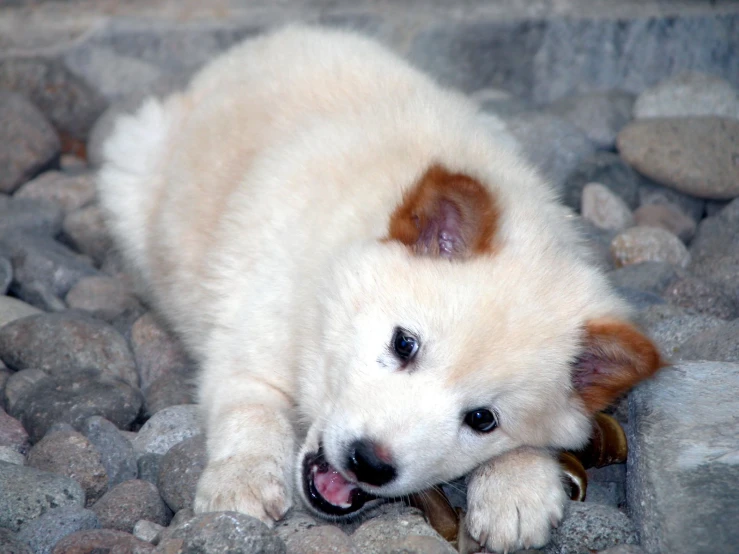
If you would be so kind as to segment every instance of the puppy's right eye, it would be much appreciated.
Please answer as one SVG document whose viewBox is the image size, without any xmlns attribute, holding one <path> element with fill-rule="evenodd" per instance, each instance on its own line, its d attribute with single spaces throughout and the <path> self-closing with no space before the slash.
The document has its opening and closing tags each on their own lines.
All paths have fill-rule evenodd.
<svg viewBox="0 0 739 554">
<path fill-rule="evenodd" d="M 393 340 L 393 349 L 396 355 L 403 361 L 408 361 L 412 359 L 417 352 L 419 347 L 417 339 L 406 331 L 400 328 L 396 328 Z"/>
<path fill-rule="evenodd" d="M 483 408 L 478 408 L 467 413 L 464 418 L 464 423 L 477 432 L 482 433 L 488 433 L 494 430 L 498 425 L 497 416 L 490 410 Z"/>
</svg>

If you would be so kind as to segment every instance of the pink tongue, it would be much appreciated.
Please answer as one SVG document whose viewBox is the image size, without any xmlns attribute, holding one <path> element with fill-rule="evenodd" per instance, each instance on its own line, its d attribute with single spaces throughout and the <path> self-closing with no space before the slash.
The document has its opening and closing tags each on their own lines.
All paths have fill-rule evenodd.
<svg viewBox="0 0 739 554">
<path fill-rule="evenodd" d="M 358 487 L 347 481 L 334 469 L 330 466 L 328 472 L 320 472 L 315 469 L 313 477 L 315 488 L 324 499 L 335 506 L 346 508 L 351 506 L 351 492 Z"/>
</svg>

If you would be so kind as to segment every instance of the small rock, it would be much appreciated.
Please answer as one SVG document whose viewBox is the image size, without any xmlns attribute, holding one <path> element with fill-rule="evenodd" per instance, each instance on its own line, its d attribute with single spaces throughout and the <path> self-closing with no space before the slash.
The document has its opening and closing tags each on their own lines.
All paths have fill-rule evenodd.
<svg viewBox="0 0 739 554">
<path fill-rule="evenodd" d="M 670 283 L 677 278 L 677 272 L 673 265 L 666 262 L 655 262 L 650 261 L 642 263 L 629 265 L 617 269 L 608 273 L 609 280 L 616 287 L 625 287 L 637 289 L 659 295 L 663 293 Z"/>
<path fill-rule="evenodd" d="M 558 190 L 562 190 L 564 183 L 581 162 L 594 154 L 595 147 L 588 137 L 574 125 L 562 118 L 550 114 L 536 113 L 528 113 L 512 116 L 506 119 L 508 130 L 521 145 L 521 151 L 538 171 Z"/>
<path fill-rule="evenodd" d="M 177 375 L 163 375 L 155 380 L 145 392 L 145 412 L 150 416 L 168 407 L 177 405 L 192 404 L 196 402 L 196 395 L 194 378 Z"/>
<path fill-rule="evenodd" d="M 47 202 L 38 200 L 0 196 L 0 239 L 8 235 L 27 234 L 45 236 L 51 238 L 57 235 L 62 228 L 63 213 L 57 205 Z"/>
<path fill-rule="evenodd" d="M 134 536 L 139 539 L 156 545 L 160 536 L 165 527 L 156 523 L 146 520 L 140 520 L 134 525 L 133 532 Z"/>
<path fill-rule="evenodd" d="M 600 149 L 612 149 L 615 145 L 616 137 L 619 131 L 630 121 L 635 98 L 632 94 L 618 90 L 595 92 L 575 95 L 566 97 L 547 106 L 546 111 L 562 117 L 573 124 L 586 134 L 591 141 Z"/>
<path fill-rule="evenodd" d="M 633 112 L 635 118 L 662 117 L 681 117 L 705 115 L 710 115 L 739 118 L 739 100 L 736 92 L 730 83 L 720 78 L 703 73 L 690 71 L 681 73 L 669 78 L 642 92 L 636 100 Z"/>
<path fill-rule="evenodd" d="M 137 320 L 131 329 L 131 345 L 141 378 L 142 388 L 146 389 L 157 379 L 165 375 L 177 374 L 186 375 L 192 374 L 194 365 L 187 357 L 181 345 L 155 318 L 151 313 L 147 313 Z"/>
<path fill-rule="evenodd" d="M 739 120 L 714 117 L 692 117 L 688 118 L 666 118 L 644 119 L 632 122 L 620 132 L 617 141 L 619 151 L 624 160 L 641 173 L 658 182 L 687 194 L 710 199 L 727 199 L 739 197 Z"/>
<path fill-rule="evenodd" d="M 635 310 L 639 311 L 653 305 L 663 304 L 667 303 L 663 298 L 653 293 L 629 287 L 616 287 L 615 291 L 618 295 L 629 303 Z"/>
<path fill-rule="evenodd" d="M 19 539 L 29 544 L 35 554 L 51 554 L 54 547 L 61 539 L 73 533 L 84 530 L 98 529 L 100 525 L 97 516 L 92 511 L 76 506 L 67 506 L 48 510 L 38 518 L 27 522 L 22 526 L 18 534 Z"/>
<path fill-rule="evenodd" d="M 138 478 L 150 482 L 155 485 L 157 485 L 160 464 L 163 457 L 162 454 L 146 453 L 139 455 L 137 460 Z"/>
<path fill-rule="evenodd" d="M 94 416 L 85 420 L 79 428 L 99 453 L 108 478 L 109 487 L 111 488 L 125 481 L 137 478 L 138 472 L 136 457 L 130 441 L 125 438 L 114 424 L 99 416 Z"/>
<path fill-rule="evenodd" d="M 70 309 L 78 309 L 89 313 L 94 317 L 110 322 L 128 310 L 137 308 L 138 301 L 132 293 L 118 280 L 104 275 L 97 275 L 81 279 L 75 284 L 66 295 L 65 300 Z"/>
<path fill-rule="evenodd" d="M 232 554 L 286 554 L 285 544 L 262 522 L 249 516 L 235 512 L 213 512 L 198 515 L 178 526 L 169 538 L 160 542 L 158 551 L 169 552 L 168 544 L 176 543 L 178 547 L 175 551 L 181 554 L 217 554 L 225 552 Z"/>
<path fill-rule="evenodd" d="M 10 529 L 0 528 L 0 552 L 7 554 L 35 554 L 25 542 L 19 540 L 16 535 Z"/>
<path fill-rule="evenodd" d="M 83 81 L 68 71 L 59 60 L 30 57 L 11 57 L 0 61 L 0 88 L 5 88 L 22 94 L 31 100 L 49 119 L 60 132 L 78 141 L 86 140 L 90 127 L 106 107 L 106 102 Z"/>
<path fill-rule="evenodd" d="M 619 508 L 625 505 L 625 486 L 621 483 L 606 482 L 602 483 L 589 481 L 587 488 L 586 502 L 606 505 L 615 508 Z"/>
<path fill-rule="evenodd" d="M 388 541 L 386 547 L 385 554 L 453 554 L 457 552 L 449 543 L 443 540 L 428 536 L 413 535 Z"/>
<path fill-rule="evenodd" d="M 353 547 L 351 539 L 342 531 L 338 527 L 327 525 L 321 525 L 293 534 L 285 543 L 287 554 L 361 554 Z"/>
<path fill-rule="evenodd" d="M 589 183 L 583 188 L 581 211 L 582 216 L 601 229 L 620 231 L 632 226 L 634 222 L 634 218 L 629 208 L 623 200 L 612 192 L 606 187 L 598 183 Z"/>
<path fill-rule="evenodd" d="M 96 194 L 94 179 L 92 173 L 67 174 L 56 171 L 48 171 L 21 186 L 14 194 L 14 198 L 25 198 L 46 201 L 58 205 L 65 214 L 82 207 L 93 201 Z"/>
<path fill-rule="evenodd" d="M 694 336 L 685 341 L 680 347 L 678 357 L 682 360 L 703 360 L 733 362 L 739 362 L 739 320 L 734 320 Z"/>
<path fill-rule="evenodd" d="M 689 269 L 691 273 L 708 281 L 718 284 L 734 298 L 739 298 L 739 249 L 739 198 L 729 204 L 715 216 L 704 219 L 700 224 L 690 249 L 692 259 Z"/>
<path fill-rule="evenodd" d="M 29 467 L 0 462 L 0 528 L 5 527 L 17 532 L 24 523 L 35 519 L 51 508 L 70 506 L 82 507 L 85 502 L 85 493 L 77 482 L 65 476 L 42 471 Z"/>
<path fill-rule="evenodd" d="M 663 229 L 651 227 L 633 227 L 618 234 L 611 243 L 611 253 L 617 267 L 650 261 L 665 262 L 683 268 L 687 266 L 690 260 L 690 255 L 687 249 L 678 237 Z"/>
<path fill-rule="evenodd" d="M 170 448 L 160 461 L 158 474 L 157 485 L 163 499 L 172 511 L 177 512 L 185 508 L 192 508 L 197 484 L 204 469 L 207 461 L 207 456 L 204 435 L 199 435 L 182 441 Z"/>
<path fill-rule="evenodd" d="M 123 381 L 105 376 L 95 369 L 69 370 L 57 376 L 38 375 L 39 370 L 30 369 L 19 372 L 11 378 L 6 389 L 6 400 L 12 395 L 11 403 L 5 402 L 10 414 L 20 420 L 31 438 L 32 442 L 39 440 L 55 422 L 65 422 L 77 428 L 88 418 L 97 415 L 104 417 L 120 428 L 128 428 L 138 415 L 143 401 L 141 393 Z M 27 376 L 27 372 L 35 372 Z M 17 378 L 18 386 L 14 383 Z"/>
<path fill-rule="evenodd" d="M 689 217 L 695 221 L 699 221 L 704 217 L 704 213 L 709 202 L 719 202 L 699 198 L 685 194 L 676 190 L 661 185 L 643 177 L 640 181 L 638 188 L 638 197 L 640 206 L 657 204 L 658 205 L 664 204 L 677 206 L 682 211 Z"/>
<path fill-rule="evenodd" d="M 85 492 L 88 507 L 96 502 L 107 490 L 108 478 L 100 456 L 91 443 L 81 434 L 75 431 L 60 431 L 49 433 L 30 450 L 27 461 L 28 466 L 41 470 L 67 476 L 78 482 Z"/>
<path fill-rule="evenodd" d="M 663 293 L 664 298 L 673 304 L 698 313 L 729 320 L 739 317 L 739 301 L 726 292 L 722 286 L 699 278 L 687 275 L 672 282 Z"/>
<path fill-rule="evenodd" d="M 13 277 L 13 271 L 11 262 L 6 258 L 0 256 L 0 296 L 5 295 L 12 281 Z"/>
<path fill-rule="evenodd" d="M 58 542 L 51 554 L 151 554 L 154 550 L 154 546 L 127 533 L 108 529 L 98 529 L 96 530 L 80 531 L 67 536 Z"/>
<path fill-rule="evenodd" d="M 39 110 L 21 95 L 0 91 L 0 143 L 3 147 L 0 151 L 0 167 L 4 168 L 0 174 L 0 192 L 11 193 L 23 183 L 54 163 L 58 157 L 60 150 L 60 142 L 55 130 Z"/>
<path fill-rule="evenodd" d="M 164 455 L 172 447 L 186 439 L 202 433 L 199 417 L 198 407 L 193 405 L 181 405 L 167 408 L 157 413 L 144 424 L 133 441 L 134 450 L 140 454 L 151 453 Z"/>
<path fill-rule="evenodd" d="M 637 315 L 637 321 L 648 333 L 660 347 L 662 351 L 669 359 L 679 355 L 682 344 L 692 337 L 705 331 L 722 326 L 725 322 L 720 319 L 698 314 L 691 314 L 675 306 L 665 304 L 648 307 Z"/>
<path fill-rule="evenodd" d="M 568 177 L 564 187 L 563 199 L 566 204 L 575 210 L 579 210 L 581 203 L 582 191 L 588 183 L 595 182 L 603 184 L 622 199 L 630 209 L 636 208 L 638 200 L 638 191 L 642 178 L 627 165 L 618 155 L 611 152 L 600 151 L 581 161 Z"/>
<path fill-rule="evenodd" d="M 96 513 L 103 528 L 132 532 L 137 521 L 144 519 L 165 526 L 169 523 L 172 515 L 153 484 L 142 480 L 129 480 L 118 485 L 110 490 L 92 506 L 92 510 Z"/>
<path fill-rule="evenodd" d="M 546 554 L 582 554 L 597 550 L 605 549 L 620 544 L 638 544 L 638 538 L 632 523 L 626 515 L 616 508 L 600 504 L 576 502 L 571 502 L 567 504 L 565 517 L 558 527 L 553 530 L 551 541 L 543 550 Z"/>
<path fill-rule="evenodd" d="M 734 552 L 739 541 L 739 502 L 739 429 L 736 416 L 739 411 L 739 364 L 722 362 L 695 362 L 664 369 L 654 378 L 639 385 L 630 395 L 630 426 L 626 428 L 630 451 L 628 459 L 628 505 L 639 531 L 642 545 L 646 551 L 685 554 Z"/>
<path fill-rule="evenodd" d="M 8 249 L 9 256 L 13 265 L 14 282 L 10 290 L 18 297 L 32 304 L 37 303 L 38 291 L 43 291 L 58 298 L 63 298 L 74 284 L 84 277 L 96 274 L 96 270 L 87 259 L 75 253 L 62 244 L 48 237 L 20 235 L 4 236 L 4 243 Z"/>
<path fill-rule="evenodd" d="M 30 447 L 29 437 L 26 431 L 18 420 L 8 415 L 4 410 L 0 409 L 0 446 L 8 447 L 23 455 L 27 454 Z"/>
<path fill-rule="evenodd" d="M 36 384 L 48 378 L 48 375 L 43 371 L 35 369 L 29 369 L 27 370 L 19 371 L 10 375 L 5 384 L 3 391 L 3 403 L 8 411 L 13 411 L 18 400 L 34 388 Z"/>
<path fill-rule="evenodd" d="M 400 505 L 393 505 L 386 508 L 384 512 L 362 523 L 352 535 L 352 539 L 357 549 L 364 554 L 384 554 L 393 542 L 411 536 L 426 536 L 444 541 L 434 529 L 430 527 L 419 510 Z"/>
<path fill-rule="evenodd" d="M 663 204 L 647 204 L 639 207 L 634 213 L 634 220 L 636 225 L 662 228 L 677 236 L 684 242 L 689 242 L 693 237 L 695 233 L 697 225 L 695 221 L 684 213 L 679 207 L 671 203 L 665 203 Z"/>
<path fill-rule="evenodd" d="M 76 314 L 38 314 L 14 321 L 0 328 L 0 358 L 12 369 L 38 368 L 53 375 L 64 373 L 68 368 L 98 368 L 111 377 L 119 378 L 135 386 L 138 384 L 138 373 L 130 350 L 124 338 L 110 326 L 92 318 L 75 313 Z"/>
<path fill-rule="evenodd" d="M 108 232 L 101 209 L 96 203 L 79 209 L 67 214 L 63 221 L 62 228 L 62 239 L 76 250 L 91 257 L 98 266 L 102 265 L 108 253 L 112 248 L 112 240 Z"/>
<path fill-rule="evenodd" d="M 14 449 L 10 447 L 4 446 L 0 446 L 0 461 L 18 465 L 25 465 L 26 461 L 25 456 Z"/>
<path fill-rule="evenodd" d="M 290 543 L 293 535 L 302 533 L 312 528 L 324 525 L 317 520 L 298 505 L 293 507 L 281 520 L 275 523 L 274 529 L 279 538 L 284 541 L 286 545 Z"/>
</svg>

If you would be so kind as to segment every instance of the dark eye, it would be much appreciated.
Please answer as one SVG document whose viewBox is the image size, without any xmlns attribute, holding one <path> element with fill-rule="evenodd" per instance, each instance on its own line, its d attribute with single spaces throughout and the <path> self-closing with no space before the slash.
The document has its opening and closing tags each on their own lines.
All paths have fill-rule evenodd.
<svg viewBox="0 0 739 554">
<path fill-rule="evenodd" d="M 419 347 L 417 339 L 406 331 L 402 329 L 398 328 L 395 332 L 393 339 L 393 348 L 396 355 L 402 360 L 407 361 L 413 358 L 417 352 Z"/>
<path fill-rule="evenodd" d="M 474 430 L 481 433 L 487 433 L 493 431 L 498 425 L 497 417 L 493 412 L 487 409 L 479 408 L 467 413 L 464 418 L 464 423 Z"/>
</svg>

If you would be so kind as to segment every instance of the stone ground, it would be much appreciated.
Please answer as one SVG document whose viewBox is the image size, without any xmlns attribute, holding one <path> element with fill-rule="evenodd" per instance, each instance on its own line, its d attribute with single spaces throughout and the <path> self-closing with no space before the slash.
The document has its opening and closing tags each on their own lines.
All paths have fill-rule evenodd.
<svg viewBox="0 0 739 554">
<path fill-rule="evenodd" d="M 192 516 L 193 489 L 204 463 L 203 438 L 192 401 L 193 365 L 175 340 L 137 296 L 105 232 L 94 192 L 94 173 L 100 158 L 100 146 L 117 114 L 134 108 L 144 94 L 173 91 L 210 56 L 267 26 L 296 19 L 359 28 L 382 39 L 445 82 L 477 97 L 491 130 L 530 159 L 578 213 L 593 255 L 673 364 L 611 410 L 626 428 L 631 449 L 627 464 L 589 470 L 588 500 L 570 505 L 567 516 L 544 553 L 689 554 L 736 551 L 739 540 L 739 404 L 739 57 L 739 6 L 733 2 L 536 0 L 441 2 L 402 1 L 280 2 L 223 0 L 207 3 L 162 1 L 36 2 L 0 0 L 0 553 L 177 552 L 453 552 L 418 510 L 397 504 L 384 506 L 364 521 L 339 528 L 296 510 L 273 530 L 234 512 Z M 452 502 L 463 507 L 463 490 L 446 488 Z"/>
</svg>

